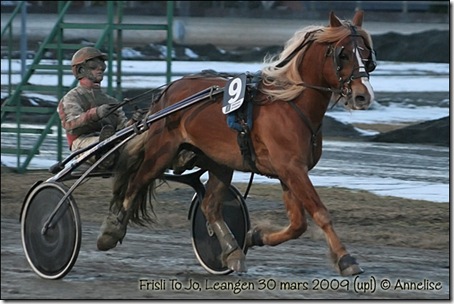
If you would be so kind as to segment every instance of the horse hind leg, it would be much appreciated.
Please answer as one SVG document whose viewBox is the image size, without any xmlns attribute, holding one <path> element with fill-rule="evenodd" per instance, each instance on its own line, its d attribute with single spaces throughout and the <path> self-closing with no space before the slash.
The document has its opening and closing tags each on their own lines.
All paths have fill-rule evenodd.
<svg viewBox="0 0 454 304">
<path fill-rule="evenodd" d="M 211 172 L 209 174 L 209 178 L 206 185 L 206 192 L 201 204 L 202 211 L 210 226 L 214 232 L 221 246 L 221 260 L 223 265 L 236 272 L 246 272 L 247 268 L 245 262 L 246 258 L 242 249 L 238 244 L 233 234 L 224 220 L 222 214 L 222 203 L 228 192 L 233 173 L 232 171 L 226 172 L 224 167 L 224 171 L 221 175 L 221 180 Z"/>
<path fill-rule="evenodd" d="M 245 262 L 245 257 L 244 253 L 238 244 L 234 236 L 226 224 L 224 220 L 217 220 L 210 225 L 217 237 L 220 243 L 222 251 L 221 256 L 221 260 L 223 265 L 234 271 L 239 272 L 246 272 L 247 268 Z"/>
<path fill-rule="evenodd" d="M 114 200 L 120 200 L 113 204 L 114 210 L 107 216 L 102 225 L 100 233 L 98 237 L 97 244 L 98 249 L 104 251 L 114 248 L 119 241 L 121 243 L 126 234 L 127 225 L 130 220 L 143 226 L 145 222 L 151 221 L 146 211 L 147 202 L 150 192 L 153 191 L 155 179 L 159 177 L 165 170 L 167 166 L 171 161 L 172 152 L 176 153 L 176 149 L 167 153 L 160 153 L 159 148 L 156 154 L 146 156 L 145 161 L 141 163 L 140 167 L 129 173 L 130 175 L 127 180 L 123 180 L 125 184 L 126 190 L 121 190 L 125 194 L 114 195 Z M 140 219 L 139 210 L 142 210 L 142 217 Z M 124 176 L 129 176 L 124 171 Z"/>
<path fill-rule="evenodd" d="M 106 251 L 115 247 L 119 241 L 120 245 L 126 234 L 128 222 L 129 222 L 130 218 L 134 218 L 133 209 L 136 205 L 146 204 L 146 194 L 149 190 L 149 185 L 144 185 L 138 189 L 134 187 L 134 191 L 126 196 L 118 210 L 112 210 L 102 223 L 97 241 L 97 248 L 102 251 Z M 141 223 L 140 221 L 135 220 L 136 222 Z M 128 187 L 128 191 L 132 188 Z"/>
<path fill-rule="evenodd" d="M 102 224 L 100 229 L 100 233 L 97 239 L 97 246 L 98 250 L 102 251 L 106 251 L 116 247 L 118 242 L 122 243 L 122 241 L 126 234 L 128 219 L 129 221 L 129 214 L 122 209 L 118 214 L 110 213 L 104 220 Z"/>
</svg>

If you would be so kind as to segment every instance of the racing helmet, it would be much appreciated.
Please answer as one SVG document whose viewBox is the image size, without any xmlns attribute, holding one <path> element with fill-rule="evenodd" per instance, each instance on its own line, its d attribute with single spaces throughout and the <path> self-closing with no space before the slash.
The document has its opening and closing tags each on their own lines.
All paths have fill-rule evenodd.
<svg viewBox="0 0 454 304">
<path fill-rule="evenodd" d="M 104 61 L 107 59 L 107 55 L 96 48 L 94 47 L 84 47 L 80 49 L 73 55 L 71 62 L 72 72 L 74 76 L 78 79 L 85 77 L 84 73 L 80 73 L 80 71 L 79 66 L 82 65 L 90 59 L 99 58 Z"/>
</svg>

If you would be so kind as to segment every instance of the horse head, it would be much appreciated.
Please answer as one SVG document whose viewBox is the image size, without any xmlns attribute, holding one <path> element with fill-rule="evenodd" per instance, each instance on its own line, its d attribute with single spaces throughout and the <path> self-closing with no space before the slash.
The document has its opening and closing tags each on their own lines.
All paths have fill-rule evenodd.
<svg viewBox="0 0 454 304">
<path fill-rule="evenodd" d="M 362 28 L 363 17 L 364 15 L 363 11 L 357 11 L 351 22 L 342 21 L 331 11 L 330 18 L 329 29 L 334 33 L 338 32 L 341 38 L 336 42 L 331 43 L 328 48 L 327 56 L 331 56 L 334 60 L 327 64 L 324 74 L 329 87 L 333 88 L 339 99 L 343 99 L 345 106 L 350 109 L 357 110 L 363 110 L 368 108 L 374 100 L 374 93 L 369 80 L 369 74 L 376 68 L 375 52 L 372 48 L 372 42 L 369 35 Z"/>
<path fill-rule="evenodd" d="M 266 65 L 262 71 L 264 77 L 262 92 L 268 95 L 269 99 L 290 101 L 300 96 L 303 90 L 310 89 L 315 90 L 327 97 L 327 101 L 332 93 L 338 100 L 343 99 L 345 106 L 351 109 L 367 109 L 373 101 L 374 96 L 372 88 L 369 82 L 369 73 L 375 69 L 376 63 L 370 35 L 362 28 L 363 12 L 358 10 L 352 21 L 340 20 L 335 14 L 331 12 L 328 26 L 309 26 L 298 31 L 288 40 L 282 52 L 277 57 L 265 58 Z"/>
</svg>

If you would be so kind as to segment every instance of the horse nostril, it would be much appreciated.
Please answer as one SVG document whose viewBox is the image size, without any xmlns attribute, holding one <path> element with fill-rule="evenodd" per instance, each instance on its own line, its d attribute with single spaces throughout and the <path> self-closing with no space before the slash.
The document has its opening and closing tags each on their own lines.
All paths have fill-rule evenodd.
<svg viewBox="0 0 454 304">
<path fill-rule="evenodd" d="M 369 99 L 367 95 L 365 95 L 359 94 L 361 95 L 356 95 L 354 98 L 354 104 L 357 109 L 364 109 L 368 108 L 370 101 L 370 97 Z"/>
<path fill-rule="evenodd" d="M 359 103 L 363 103 L 366 102 L 366 98 L 362 95 L 357 95 L 355 98 L 355 102 Z"/>
</svg>

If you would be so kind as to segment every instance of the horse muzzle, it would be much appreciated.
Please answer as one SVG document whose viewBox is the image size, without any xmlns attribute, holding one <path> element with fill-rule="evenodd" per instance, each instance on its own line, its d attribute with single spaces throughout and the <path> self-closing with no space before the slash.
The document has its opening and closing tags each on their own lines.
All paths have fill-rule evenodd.
<svg viewBox="0 0 454 304">
<path fill-rule="evenodd" d="M 372 103 L 374 99 L 374 93 L 372 88 L 367 77 L 361 77 L 360 82 L 356 82 L 352 83 L 350 91 L 346 99 L 345 106 L 353 110 L 365 110 L 369 108 Z"/>
<path fill-rule="evenodd" d="M 373 100 L 372 100 L 370 95 L 366 94 L 353 94 L 351 100 L 350 98 L 348 102 L 348 107 L 352 109 L 353 110 L 365 110 L 369 108 Z"/>
</svg>

